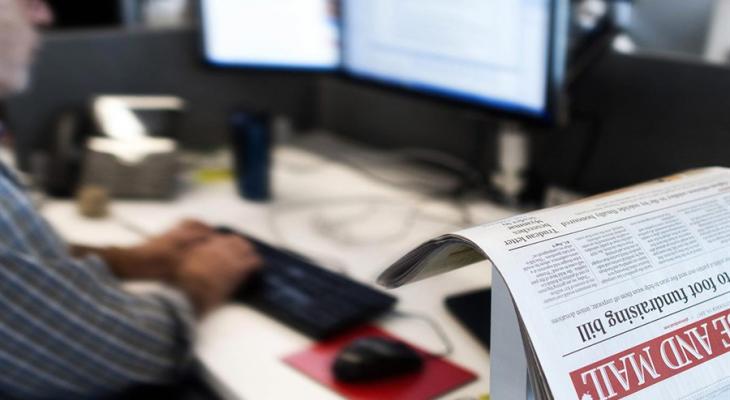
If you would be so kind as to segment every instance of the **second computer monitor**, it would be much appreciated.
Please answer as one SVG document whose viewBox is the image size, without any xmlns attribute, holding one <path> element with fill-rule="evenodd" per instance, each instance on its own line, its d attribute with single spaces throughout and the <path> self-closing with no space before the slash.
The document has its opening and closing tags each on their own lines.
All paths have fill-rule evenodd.
<svg viewBox="0 0 730 400">
<path fill-rule="evenodd" d="M 206 60 L 216 65 L 261 68 L 319 70 L 334 70 L 340 67 L 339 31 L 336 0 L 201 0 L 201 17 Z"/>
<path fill-rule="evenodd" d="M 343 64 L 346 71 L 353 76 L 428 94 L 538 118 L 550 118 L 552 111 L 553 89 L 557 88 L 563 66 L 561 35 L 567 35 L 562 26 L 559 0 L 343 0 Z"/>
</svg>

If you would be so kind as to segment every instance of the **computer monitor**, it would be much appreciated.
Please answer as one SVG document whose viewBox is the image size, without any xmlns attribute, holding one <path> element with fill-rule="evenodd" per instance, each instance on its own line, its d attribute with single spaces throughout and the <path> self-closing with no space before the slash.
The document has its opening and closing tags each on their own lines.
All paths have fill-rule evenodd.
<svg viewBox="0 0 730 400">
<path fill-rule="evenodd" d="M 568 24 L 568 0 L 343 0 L 343 65 L 346 72 L 353 77 L 450 99 L 508 113 L 545 120 L 555 117 L 564 69 Z"/>
<path fill-rule="evenodd" d="M 208 62 L 218 66 L 308 70 L 335 70 L 340 66 L 339 29 L 337 14 L 337 5 L 335 0 L 201 0 L 201 19 L 203 27 L 204 52 Z"/>
</svg>

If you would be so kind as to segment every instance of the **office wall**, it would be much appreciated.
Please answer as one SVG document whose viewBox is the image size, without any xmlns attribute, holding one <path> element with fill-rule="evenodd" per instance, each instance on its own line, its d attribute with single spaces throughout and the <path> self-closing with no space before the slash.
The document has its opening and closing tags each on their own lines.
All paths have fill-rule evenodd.
<svg viewBox="0 0 730 400">
<path fill-rule="evenodd" d="M 215 70 L 205 66 L 201 60 L 196 30 L 191 29 L 177 30 L 142 30 L 132 31 L 118 30 L 63 32 L 49 35 L 40 54 L 34 74 L 34 81 L 29 91 L 7 102 L 7 116 L 14 131 L 18 133 L 18 148 L 22 165 L 26 167 L 29 149 L 49 142 L 48 138 L 54 134 L 54 123 L 61 111 L 85 107 L 90 96 L 101 93 L 132 94 L 171 94 L 180 96 L 187 100 L 189 106 L 181 125 L 179 136 L 184 145 L 190 147 L 209 147 L 227 142 L 227 115 L 233 109 L 239 107 L 262 108 L 289 115 L 298 126 L 313 125 L 316 112 L 317 81 L 308 76 L 228 70 Z"/>
</svg>

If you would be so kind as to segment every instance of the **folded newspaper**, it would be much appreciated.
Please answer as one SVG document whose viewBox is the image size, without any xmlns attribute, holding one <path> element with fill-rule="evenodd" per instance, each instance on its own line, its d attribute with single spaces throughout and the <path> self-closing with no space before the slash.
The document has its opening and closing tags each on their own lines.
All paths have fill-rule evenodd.
<svg viewBox="0 0 730 400">
<path fill-rule="evenodd" d="M 606 400 L 611 399 L 730 399 L 730 168 L 708 168 L 692 171 L 569 204 L 525 214 L 446 235 L 423 244 L 390 267 L 378 279 L 383 286 L 395 287 L 487 259 L 493 263 L 499 283 L 503 282 L 509 301 L 505 303 L 516 315 L 513 336 L 518 337 L 524 347 L 520 350 L 526 369 L 527 396 L 542 399 Z M 495 382 L 495 352 L 503 351 L 494 341 L 495 329 L 502 332 L 501 319 L 492 319 L 492 395 L 496 400 Z"/>
</svg>

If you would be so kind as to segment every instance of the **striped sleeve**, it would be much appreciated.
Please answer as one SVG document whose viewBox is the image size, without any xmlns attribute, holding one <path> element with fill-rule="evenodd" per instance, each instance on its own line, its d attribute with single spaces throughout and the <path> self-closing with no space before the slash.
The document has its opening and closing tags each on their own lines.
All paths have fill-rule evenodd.
<svg viewBox="0 0 730 400">
<path fill-rule="evenodd" d="M 64 259 L 40 262 L 32 257 L 0 246 L 0 393 L 0 397 L 29 398 L 98 398 L 140 384 L 162 384 L 173 380 L 190 356 L 192 316 L 191 307 L 184 297 L 171 289 L 133 294 L 123 289 L 111 275 L 101 261 L 93 259 L 82 260 Z"/>
</svg>

